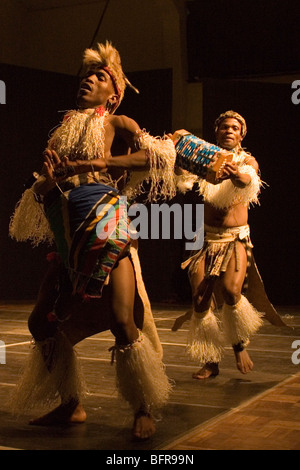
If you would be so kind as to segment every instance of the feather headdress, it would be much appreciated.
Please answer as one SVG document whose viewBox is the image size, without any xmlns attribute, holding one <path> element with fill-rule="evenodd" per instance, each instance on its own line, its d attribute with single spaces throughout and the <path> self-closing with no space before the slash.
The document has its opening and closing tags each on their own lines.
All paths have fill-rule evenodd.
<svg viewBox="0 0 300 470">
<path fill-rule="evenodd" d="M 117 95 L 118 95 L 119 99 L 115 109 L 119 106 L 124 96 L 126 86 L 131 87 L 136 93 L 140 92 L 133 86 L 125 75 L 122 68 L 120 54 L 112 45 L 110 41 L 106 41 L 106 44 L 98 43 L 96 49 L 89 48 L 84 51 L 83 62 L 83 66 L 85 70 L 96 67 L 97 68 L 103 68 L 110 75 Z"/>
</svg>

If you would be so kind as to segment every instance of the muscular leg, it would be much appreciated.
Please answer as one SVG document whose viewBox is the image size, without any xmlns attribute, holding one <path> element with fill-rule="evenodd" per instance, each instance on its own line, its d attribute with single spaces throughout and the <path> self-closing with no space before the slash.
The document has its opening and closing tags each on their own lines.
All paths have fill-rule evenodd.
<svg viewBox="0 0 300 470">
<path fill-rule="evenodd" d="M 135 280 L 135 277 L 133 267 L 130 259 L 127 257 L 120 261 L 117 268 L 112 271 L 110 281 L 111 285 L 112 305 L 112 309 L 111 330 L 116 338 L 116 343 L 120 345 L 125 345 L 131 343 L 137 339 L 139 333 L 134 321 Z"/>
<path fill-rule="evenodd" d="M 50 262 L 49 268 L 42 282 L 35 306 L 28 320 L 28 326 L 30 331 L 33 336 L 35 341 L 40 342 L 42 354 L 46 363 L 49 362 L 50 352 L 49 345 L 46 340 L 54 337 L 57 332 L 58 325 L 58 321 L 49 321 L 49 316 L 53 311 L 55 302 L 58 294 L 57 287 L 60 269 L 59 263 L 54 260 Z M 80 423 L 84 422 L 86 418 L 86 414 L 77 397 L 75 397 L 66 401 L 62 401 L 61 405 L 45 415 L 36 419 L 31 419 L 30 424 L 46 426 L 48 425 L 72 423 Z M 51 365 L 47 366 L 51 372 Z"/>
<path fill-rule="evenodd" d="M 49 323 L 47 316 L 53 310 L 55 301 L 57 297 L 57 291 L 51 292 L 58 281 L 59 269 L 52 266 L 47 274 L 42 284 L 36 305 L 29 319 L 29 327 L 36 341 L 42 341 L 55 335 L 58 325 L 73 346 L 88 336 L 110 328 L 115 336 L 118 344 L 130 344 L 138 337 L 138 331 L 133 320 L 133 312 L 135 293 L 135 279 L 132 265 L 127 257 L 119 262 L 118 267 L 112 271 L 110 286 L 105 292 L 102 299 L 83 302 L 81 298 L 65 293 L 60 297 L 59 310 L 65 317 L 72 313 L 71 319 L 60 324 L 53 322 Z M 31 424 L 40 425 L 46 425 L 66 423 L 83 422 L 86 418 L 86 414 L 78 398 L 73 396 L 71 400 L 64 401 L 62 396 L 62 404 L 49 413 L 31 421 Z M 107 315 L 108 310 L 113 313 L 113 317 L 108 320 Z M 49 356 L 45 350 L 44 354 L 46 362 Z"/>
<path fill-rule="evenodd" d="M 207 310 L 209 308 L 211 301 L 213 282 L 204 279 L 204 259 L 198 263 L 198 267 L 197 271 L 193 273 L 190 277 L 190 283 L 192 291 L 193 304 L 193 308 L 189 310 L 183 315 L 176 319 L 172 328 L 172 331 L 176 331 L 181 328 L 182 324 L 187 321 L 190 320 L 193 314 L 193 311 L 200 312 Z"/>
<path fill-rule="evenodd" d="M 211 306 L 212 296 L 214 285 L 214 279 L 205 279 L 205 261 L 204 259 L 199 262 L 197 267 L 197 271 L 190 276 L 190 283 L 192 291 L 193 305 L 194 311 L 198 313 L 204 312 L 208 310 Z M 218 363 L 212 362 L 206 362 L 205 365 L 192 375 L 193 378 L 199 380 L 206 379 L 212 377 L 214 377 L 219 374 L 219 370 Z"/>
<path fill-rule="evenodd" d="M 101 299 L 92 299 L 88 302 L 83 302 L 79 296 L 65 295 L 61 305 L 61 309 L 64 315 L 72 314 L 70 318 L 59 325 L 60 330 L 68 339 L 71 345 L 74 346 L 81 341 L 90 336 L 108 330 L 110 326 L 109 315 L 111 308 L 111 301 L 108 290 L 106 288 Z M 78 397 L 74 397 L 66 401 L 62 400 L 61 404 L 49 413 L 38 418 L 31 420 L 30 424 L 47 426 L 47 425 L 83 423 L 86 419 L 86 413 Z M 47 317 L 47 313 L 52 312 L 56 295 L 52 303 L 49 298 L 47 303 L 36 305 L 30 321 L 31 329 L 41 340 L 54 335 L 57 327 L 57 323 L 49 323 Z M 48 332 L 48 336 L 39 337 L 41 325 L 43 331 Z"/>
<path fill-rule="evenodd" d="M 191 318 L 193 313 L 193 309 L 190 309 L 182 315 L 176 318 L 176 319 L 172 327 L 172 331 L 178 331 L 187 320 L 188 322 Z"/>
<path fill-rule="evenodd" d="M 71 345 L 73 346 L 87 337 L 109 329 L 110 298 L 108 294 L 108 289 L 104 289 L 103 295 L 101 299 L 93 299 L 88 302 L 83 302 L 81 297 L 72 295 L 71 293 L 65 292 L 60 296 L 59 305 L 56 304 L 58 293 L 57 287 L 61 273 L 61 267 L 59 262 L 55 258 L 49 263 L 49 267 L 40 287 L 36 303 L 32 312 L 28 320 L 29 329 L 41 349 L 45 362 L 49 362 L 49 348 L 47 342 L 57 334 L 58 328 L 68 339 Z M 31 421 L 31 424 L 40 425 L 47 425 L 65 423 L 80 423 L 85 421 L 86 415 L 78 397 L 75 396 L 67 400 L 62 399 L 61 405 L 49 413 Z M 62 323 L 55 321 L 49 321 L 49 315 L 53 312 L 54 307 L 59 316 L 64 318 L 71 317 Z"/>
<path fill-rule="evenodd" d="M 71 319 L 61 324 L 60 327 L 73 345 L 91 334 L 110 328 L 115 336 L 117 345 L 127 345 L 133 343 L 140 335 L 134 320 L 135 278 L 133 267 L 129 258 L 125 258 L 119 261 L 118 265 L 111 273 L 110 285 L 108 290 L 109 296 L 105 294 L 101 300 L 83 303 L 78 299 L 73 298 L 71 303 L 65 297 L 66 307 L 61 306 L 63 312 L 70 310 L 70 304 L 75 309 Z M 75 397 L 70 400 L 62 401 L 61 405 L 42 417 L 31 421 L 31 424 L 42 425 L 77 423 L 85 422 L 86 414 L 79 400 Z M 153 418 L 145 406 L 141 407 L 135 415 L 133 433 L 136 438 L 144 439 L 150 437 L 155 431 L 155 426 Z M 39 332 L 39 325 L 47 322 L 47 313 L 54 307 L 49 300 L 46 308 L 39 308 L 39 316 L 36 309 L 30 324 L 37 335 Z M 87 329 L 82 322 L 82 317 L 88 318 L 90 314 L 95 324 Z M 111 314 L 110 318 L 102 313 L 109 310 Z M 76 310 L 81 312 L 81 318 L 77 318 Z M 137 319 L 139 326 L 141 319 Z M 77 331 L 81 323 L 82 327 Z M 96 321 L 96 313 L 98 317 Z"/>
<path fill-rule="evenodd" d="M 233 305 L 237 303 L 240 299 L 243 285 L 246 274 L 247 266 L 247 258 L 246 251 L 243 245 L 238 241 L 237 246 L 239 261 L 239 271 L 236 270 L 236 257 L 235 253 L 233 253 L 229 262 L 227 268 L 226 272 L 221 277 L 220 282 L 221 280 L 222 291 L 225 302 L 229 305 Z"/>
<path fill-rule="evenodd" d="M 47 317 L 53 309 L 55 301 L 58 295 L 56 287 L 59 274 L 59 264 L 55 261 L 51 261 L 48 269 L 41 284 L 34 308 L 28 320 L 28 326 L 29 330 L 36 341 L 41 341 L 51 336 L 55 333 L 57 326 L 55 322 L 50 323 Z"/>
<path fill-rule="evenodd" d="M 237 247 L 240 265 L 238 272 L 236 269 L 236 257 L 235 253 L 232 255 L 225 273 L 221 278 L 223 296 L 226 304 L 232 306 L 236 305 L 241 298 L 241 294 L 244 281 L 246 275 L 247 263 L 247 258 L 246 251 L 243 245 L 239 242 Z M 237 344 L 232 344 L 235 356 L 237 368 L 241 373 L 245 374 L 251 371 L 254 365 L 248 353 L 241 342 Z"/>
<path fill-rule="evenodd" d="M 134 320 L 135 281 L 135 277 L 133 267 L 128 257 L 121 260 L 117 268 L 111 273 L 112 305 L 112 311 L 113 317 L 112 319 L 111 330 L 116 339 L 116 345 L 127 345 L 132 343 L 137 340 L 140 335 Z M 151 437 L 155 431 L 155 424 L 153 419 L 146 406 L 142 406 L 135 414 L 133 428 L 132 432 L 134 437 L 138 439 L 145 439 Z"/>
<path fill-rule="evenodd" d="M 198 264 L 197 271 L 193 273 L 190 277 L 190 283 L 192 291 L 193 305 L 195 312 L 202 312 L 206 311 L 210 307 L 211 303 L 212 294 L 214 285 L 214 279 L 205 279 L 205 259 L 202 259 Z"/>
</svg>

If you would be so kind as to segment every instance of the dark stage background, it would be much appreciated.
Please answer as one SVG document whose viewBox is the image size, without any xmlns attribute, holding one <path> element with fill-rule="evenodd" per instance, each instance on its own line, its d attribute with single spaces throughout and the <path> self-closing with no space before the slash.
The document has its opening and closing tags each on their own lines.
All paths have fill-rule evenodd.
<svg viewBox="0 0 300 470">
<path fill-rule="evenodd" d="M 270 299 L 274 304 L 299 305 L 298 259 L 299 171 L 299 117 L 300 107 L 291 103 L 291 86 L 246 81 L 206 79 L 203 86 L 204 108 L 204 139 L 214 142 L 213 123 L 217 115 L 227 109 L 235 109 L 246 117 L 249 132 L 244 142 L 245 146 L 259 161 L 263 179 L 269 185 L 262 191 L 261 206 L 250 209 L 250 220 L 256 260 L 264 280 Z M 73 108 L 77 89 L 78 78 L 74 77 L 11 66 L 1 65 L 0 69 L 1 79 L 5 81 L 7 92 L 6 105 L 0 106 L 1 128 L 0 145 L 1 159 L 0 270 L 0 300 L 15 300 L 34 299 L 41 279 L 46 267 L 45 255 L 51 248 L 43 246 L 33 249 L 29 243 L 18 243 L 8 238 L 8 224 L 15 205 L 24 189 L 23 184 L 33 171 L 41 167 L 41 155 L 46 143 L 49 131 L 59 122 L 61 115 L 57 111 Z M 140 254 L 145 282 L 151 300 L 157 302 L 190 302 L 190 293 L 186 273 L 181 271 L 180 263 L 185 256 L 184 241 L 176 240 L 140 240 Z M 141 90 L 138 96 L 128 89 L 119 112 L 133 117 L 140 125 L 156 136 L 171 131 L 172 89 L 172 74 L 169 69 L 129 74 L 130 80 Z M 177 196 L 173 202 L 195 202 L 194 192 L 184 196 Z"/>
<path fill-rule="evenodd" d="M 255 76 L 266 76 L 276 74 L 285 74 L 299 71 L 300 56 L 299 39 L 300 9 L 298 0 L 229 0 L 194 0 L 186 2 L 187 14 L 187 39 L 188 73 L 190 81 L 208 78 L 231 78 Z"/>
</svg>

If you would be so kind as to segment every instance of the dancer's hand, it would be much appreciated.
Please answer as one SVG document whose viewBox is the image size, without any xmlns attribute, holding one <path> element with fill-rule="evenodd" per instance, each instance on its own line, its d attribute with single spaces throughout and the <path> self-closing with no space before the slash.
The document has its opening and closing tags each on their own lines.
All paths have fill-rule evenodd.
<svg viewBox="0 0 300 470">
<path fill-rule="evenodd" d="M 52 151 L 53 150 L 46 149 L 43 155 L 44 158 L 44 162 L 40 176 L 37 179 L 32 188 L 35 193 L 42 196 L 46 195 L 49 191 L 55 187 L 57 180 L 54 174 L 55 169 L 61 166 L 61 162 L 56 152 Z"/>
<path fill-rule="evenodd" d="M 69 161 L 68 157 L 63 157 L 61 160 L 58 155 L 54 150 L 46 149 L 44 153 L 44 162 L 45 176 L 50 180 L 55 183 L 62 181 L 67 178 L 77 173 L 78 161 Z"/>
<path fill-rule="evenodd" d="M 43 154 L 44 160 L 43 173 L 47 180 L 55 184 L 59 178 L 58 174 L 56 173 L 62 172 L 64 169 L 64 165 L 55 151 L 50 149 L 46 149 Z"/>
<path fill-rule="evenodd" d="M 250 183 L 251 179 L 250 175 L 246 174 L 240 172 L 238 166 L 236 162 L 226 162 L 224 167 L 222 176 L 219 180 L 231 179 L 232 183 L 236 186 L 239 187 L 243 187 Z"/>
</svg>

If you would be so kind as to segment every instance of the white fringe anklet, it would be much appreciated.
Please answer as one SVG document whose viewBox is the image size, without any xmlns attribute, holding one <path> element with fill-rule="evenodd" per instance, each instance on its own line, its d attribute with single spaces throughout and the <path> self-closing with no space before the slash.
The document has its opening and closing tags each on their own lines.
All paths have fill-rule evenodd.
<svg viewBox="0 0 300 470">
<path fill-rule="evenodd" d="M 165 372 L 165 368 L 159 356 L 146 336 L 139 331 L 139 338 L 131 344 L 124 346 L 115 346 L 116 360 L 116 364 L 117 386 L 120 393 L 133 409 L 135 413 L 142 407 L 157 409 L 166 404 L 172 387 Z"/>
<path fill-rule="evenodd" d="M 223 344 L 222 333 L 219 327 L 218 320 L 210 308 L 209 310 L 199 313 L 193 312 L 188 336 L 187 347 L 187 352 L 193 360 L 197 360 L 202 363 L 212 362 L 215 363 L 219 363 L 223 355 Z"/>
<path fill-rule="evenodd" d="M 80 399 L 83 393 L 83 379 L 79 370 L 77 358 L 71 344 L 63 333 L 57 332 L 54 337 L 34 344 L 30 353 L 22 375 L 10 399 L 9 407 L 13 414 L 19 415 L 24 413 L 36 406 L 52 406 L 60 396 L 62 402 L 67 402 L 72 399 Z"/>
<path fill-rule="evenodd" d="M 245 296 L 242 295 L 240 300 L 234 305 L 223 304 L 222 317 L 225 337 L 229 344 L 233 345 L 242 342 L 247 344 L 251 336 L 256 333 L 259 328 L 263 325 L 262 315 L 255 309 Z"/>
</svg>

